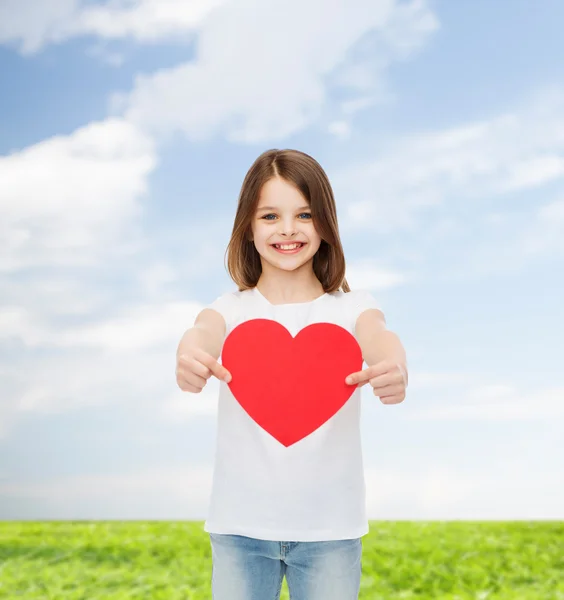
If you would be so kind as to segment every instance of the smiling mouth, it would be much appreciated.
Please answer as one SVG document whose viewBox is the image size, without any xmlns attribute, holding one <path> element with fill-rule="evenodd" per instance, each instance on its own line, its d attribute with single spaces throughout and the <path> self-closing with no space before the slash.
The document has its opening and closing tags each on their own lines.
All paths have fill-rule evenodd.
<svg viewBox="0 0 564 600">
<path fill-rule="evenodd" d="M 278 252 L 284 254 L 293 254 L 299 252 L 306 244 L 307 243 L 299 242 L 297 247 L 290 249 L 285 250 L 280 247 L 282 245 L 275 244 L 270 245 Z M 292 244 L 287 244 L 289 245 L 294 245 Z"/>
</svg>

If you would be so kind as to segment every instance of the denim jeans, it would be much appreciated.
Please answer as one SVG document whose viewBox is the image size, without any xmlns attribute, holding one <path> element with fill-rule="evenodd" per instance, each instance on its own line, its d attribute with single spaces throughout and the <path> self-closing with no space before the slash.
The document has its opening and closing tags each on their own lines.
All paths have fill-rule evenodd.
<svg viewBox="0 0 564 600">
<path fill-rule="evenodd" d="M 362 545 L 361 538 L 317 542 L 269 541 L 238 535 L 209 533 L 212 552 L 212 600 L 278 600 L 284 575 L 287 582 L 291 600 L 357 600 L 360 586 Z"/>
</svg>

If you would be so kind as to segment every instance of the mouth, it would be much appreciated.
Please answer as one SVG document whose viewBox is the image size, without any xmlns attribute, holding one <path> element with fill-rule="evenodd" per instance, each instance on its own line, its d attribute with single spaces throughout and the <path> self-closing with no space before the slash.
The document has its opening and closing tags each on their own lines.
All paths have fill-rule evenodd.
<svg viewBox="0 0 564 600">
<path fill-rule="evenodd" d="M 291 244 L 272 244 L 271 246 L 278 252 L 282 254 L 295 254 L 299 252 L 307 243 L 301 242 Z M 281 247 L 289 247 L 289 249 L 284 249 Z"/>
</svg>

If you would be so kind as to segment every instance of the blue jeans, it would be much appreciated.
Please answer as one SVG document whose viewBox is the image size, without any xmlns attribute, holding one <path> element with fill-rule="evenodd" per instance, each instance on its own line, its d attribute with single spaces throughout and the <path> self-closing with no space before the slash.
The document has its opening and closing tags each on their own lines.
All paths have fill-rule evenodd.
<svg viewBox="0 0 564 600">
<path fill-rule="evenodd" d="M 291 600 L 357 600 L 360 586 L 362 545 L 361 538 L 330 541 L 308 542 L 283 542 L 262 540 L 238 535 L 209 533 L 212 552 L 212 600 L 278 600 L 284 575 L 287 582 Z"/>
</svg>

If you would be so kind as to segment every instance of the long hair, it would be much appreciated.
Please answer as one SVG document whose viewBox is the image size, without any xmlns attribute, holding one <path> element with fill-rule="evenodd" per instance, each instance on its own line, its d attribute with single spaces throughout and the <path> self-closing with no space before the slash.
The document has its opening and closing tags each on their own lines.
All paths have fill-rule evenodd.
<svg viewBox="0 0 564 600">
<path fill-rule="evenodd" d="M 340 289 L 344 292 L 349 292 L 350 288 L 345 277 L 345 258 L 339 235 L 335 201 L 328 177 L 318 162 L 306 153 L 291 149 L 272 149 L 264 152 L 257 158 L 246 174 L 239 195 L 238 204 L 231 237 L 226 251 L 228 255 L 227 270 L 232 279 L 241 291 L 255 287 L 262 272 L 260 256 L 251 240 L 251 222 L 255 213 L 262 187 L 270 179 L 278 177 L 295 186 L 306 199 L 310 207 L 314 226 L 322 241 L 313 259 L 313 271 L 322 285 L 326 294 Z"/>
</svg>

